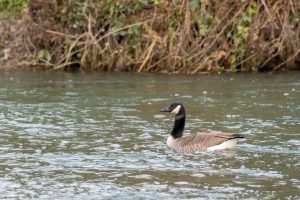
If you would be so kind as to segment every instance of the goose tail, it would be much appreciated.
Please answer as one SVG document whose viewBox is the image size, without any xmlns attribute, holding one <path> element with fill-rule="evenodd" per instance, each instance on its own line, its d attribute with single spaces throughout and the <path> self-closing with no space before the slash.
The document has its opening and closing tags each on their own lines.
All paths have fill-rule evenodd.
<svg viewBox="0 0 300 200">
<path fill-rule="evenodd" d="M 233 134 L 233 137 L 236 138 L 242 138 L 240 139 L 245 138 L 245 136 L 241 134 Z"/>
</svg>

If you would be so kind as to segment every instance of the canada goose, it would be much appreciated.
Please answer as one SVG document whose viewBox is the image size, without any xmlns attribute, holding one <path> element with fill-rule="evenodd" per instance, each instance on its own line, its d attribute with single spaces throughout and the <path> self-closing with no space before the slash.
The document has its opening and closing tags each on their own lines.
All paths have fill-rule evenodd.
<svg viewBox="0 0 300 200">
<path fill-rule="evenodd" d="M 244 138 L 244 136 L 239 134 L 235 134 L 218 131 L 210 131 L 203 133 L 199 133 L 188 136 L 183 137 L 182 138 L 185 124 L 185 119 L 186 115 L 184 106 L 180 103 L 172 103 L 170 106 L 164 109 L 160 110 L 160 112 L 168 112 L 175 115 L 175 120 L 173 128 L 167 140 L 167 146 L 179 153 L 192 153 L 209 150 L 223 149 L 227 148 L 231 148 L 235 146 L 239 138 Z"/>
</svg>

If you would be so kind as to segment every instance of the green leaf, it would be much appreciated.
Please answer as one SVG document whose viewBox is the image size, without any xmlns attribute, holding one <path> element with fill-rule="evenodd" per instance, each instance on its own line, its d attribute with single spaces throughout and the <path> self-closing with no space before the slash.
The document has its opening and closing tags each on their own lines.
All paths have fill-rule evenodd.
<svg viewBox="0 0 300 200">
<path fill-rule="evenodd" d="M 190 2 L 190 6 L 189 4 L 191 10 L 194 11 L 200 8 L 200 0 L 191 0 Z"/>
<path fill-rule="evenodd" d="M 51 59 L 51 55 L 48 50 L 44 49 L 43 49 L 39 51 L 38 54 L 38 58 L 46 60 L 48 63 Z"/>
<path fill-rule="evenodd" d="M 157 5 L 161 5 L 163 2 L 163 0 L 154 0 L 154 4 Z"/>
<path fill-rule="evenodd" d="M 231 54 L 230 57 L 230 63 L 232 64 L 236 64 L 237 58 L 236 54 Z"/>
<path fill-rule="evenodd" d="M 250 8 L 249 7 L 248 13 L 251 18 L 255 13 L 256 15 L 257 9 L 257 3 L 254 1 L 253 1 Z"/>
<path fill-rule="evenodd" d="M 82 53 L 81 52 L 77 52 L 79 53 L 76 53 L 76 57 L 79 59 L 83 58 L 82 57 Z"/>
<path fill-rule="evenodd" d="M 0 50 L 3 50 L 5 47 L 4 43 L 1 43 L 0 41 Z"/>
<path fill-rule="evenodd" d="M 205 20 L 207 25 L 211 25 L 212 21 L 212 16 L 208 13 L 206 13 L 204 17 L 205 17 Z"/>
<path fill-rule="evenodd" d="M 128 29 L 128 33 L 131 35 L 134 35 L 135 36 L 139 34 L 139 28 L 136 24 L 136 26 L 133 26 Z"/>
<path fill-rule="evenodd" d="M 201 36 L 205 36 L 208 31 L 208 27 L 207 26 L 202 24 L 203 25 L 200 25 L 199 29 L 199 33 Z"/>
</svg>

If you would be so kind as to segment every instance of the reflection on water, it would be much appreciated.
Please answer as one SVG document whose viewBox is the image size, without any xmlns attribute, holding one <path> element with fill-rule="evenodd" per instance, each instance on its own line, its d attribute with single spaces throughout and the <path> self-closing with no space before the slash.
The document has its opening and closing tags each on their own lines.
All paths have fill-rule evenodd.
<svg viewBox="0 0 300 200">
<path fill-rule="evenodd" d="M 300 199 L 300 84 L 299 73 L 277 74 L 247 74 L 212 76 L 176 76 L 117 74 L 68 74 L 53 72 L 0 72 L 0 195 L 1 199 L 131 199 L 156 199 L 160 198 L 171 199 L 193 198 L 232 199 L 248 198 L 257 199 Z M 233 149 L 189 155 L 175 153 L 166 148 L 166 137 L 172 126 L 173 117 L 157 112 L 174 101 L 179 101 L 185 104 L 187 112 L 187 125 L 185 134 L 211 129 L 244 133 L 248 138 L 240 142 L 237 148 Z"/>
</svg>

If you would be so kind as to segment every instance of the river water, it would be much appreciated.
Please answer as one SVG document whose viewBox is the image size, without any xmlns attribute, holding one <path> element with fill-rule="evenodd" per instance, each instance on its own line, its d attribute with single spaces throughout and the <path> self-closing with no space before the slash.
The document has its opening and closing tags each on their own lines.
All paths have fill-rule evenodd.
<svg viewBox="0 0 300 200">
<path fill-rule="evenodd" d="M 179 199 L 300 199 L 300 72 L 294 72 L 275 74 L 240 74 L 204 76 L 179 76 L 98 73 L 26 72 L 0 72 L 0 199 Z M 240 141 L 237 148 L 189 155 L 174 153 L 166 147 L 166 139 L 173 125 L 173 117 L 158 111 L 173 102 L 182 102 L 187 110 L 186 135 L 209 129 L 245 134 L 247 138 Z"/>
</svg>

